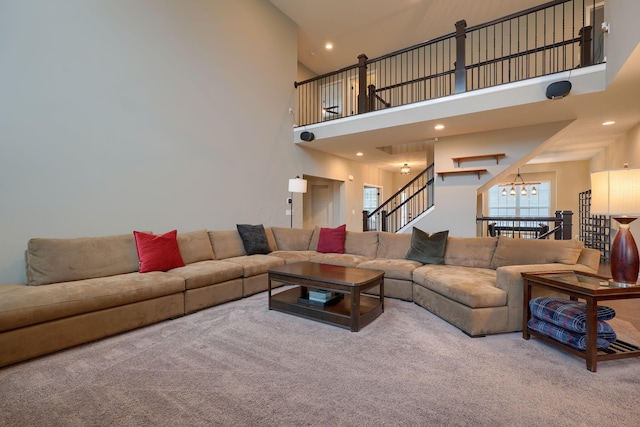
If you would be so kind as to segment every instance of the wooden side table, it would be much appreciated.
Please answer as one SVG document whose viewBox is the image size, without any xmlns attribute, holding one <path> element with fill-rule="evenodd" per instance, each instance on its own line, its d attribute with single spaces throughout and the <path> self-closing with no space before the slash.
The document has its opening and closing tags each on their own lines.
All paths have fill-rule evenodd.
<svg viewBox="0 0 640 427">
<path fill-rule="evenodd" d="M 611 279 L 607 277 L 589 273 L 576 271 L 571 272 L 563 271 L 556 272 L 522 273 L 524 284 L 523 311 L 523 326 L 522 330 L 523 338 L 528 340 L 530 336 L 534 336 L 580 357 L 586 360 L 586 366 L 589 371 L 596 372 L 598 361 L 634 357 L 640 357 L 640 347 L 618 340 L 613 343 L 606 349 L 597 349 L 597 306 L 600 301 L 623 299 L 640 298 L 640 286 L 626 287 L 616 287 Z M 532 286 L 542 287 L 566 294 L 573 300 L 583 299 L 586 303 L 586 351 L 581 351 L 530 329 L 527 324 L 532 314 L 529 306 Z"/>
</svg>

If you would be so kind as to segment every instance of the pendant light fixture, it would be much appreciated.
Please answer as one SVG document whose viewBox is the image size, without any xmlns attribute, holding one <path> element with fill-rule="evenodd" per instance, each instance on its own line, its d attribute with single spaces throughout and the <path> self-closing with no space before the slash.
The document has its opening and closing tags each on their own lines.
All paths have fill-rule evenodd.
<svg viewBox="0 0 640 427">
<path fill-rule="evenodd" d="M 509 191 L 509 195 L 516 196 L 516 186 L 523 186 L 520 192 L 521 196 L 527 196 L 527 185 L 524 180 L 518 169 L 517 174 L 513 182 L 509 186 L 511 187 Z M 537 195 L 537 190 L 535 186 L 533 186 L 530 193 L 532 195 Z M 502 196 L 506 196 L 507 194 L 506 185 L 501 192 Z"/>
</svg>

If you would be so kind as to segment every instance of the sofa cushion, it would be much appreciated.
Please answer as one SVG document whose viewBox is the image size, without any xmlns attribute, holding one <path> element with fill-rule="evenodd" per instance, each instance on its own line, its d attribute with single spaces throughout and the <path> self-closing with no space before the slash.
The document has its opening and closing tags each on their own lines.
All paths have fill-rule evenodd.
<svg viewBox="0 0 640 427">
<path fill-rule="evenodd" d="M 476 308 L 506 306 L 507 301 L 507 292 L 496 287 L 496 270 L 442 265 L 425 265 L 413 270 L 413 281 L 417 284 L 457 302 L 471 308 Z"/>
<path fill-rule="evenodd" d="M 29 240 L 26 254 L 27 278 L 29 285 L 43 285 L 53 283 L 86 279 L 128 273 L 138 271 L 139 264 L 135 240 L 133 234 L 128 234 L 99 237 L 68 238 L 64 239 L 48 238 L 34 238 Z"/>
<path fill-rule="evenodd" d="M 175 275 L 184 279 L 186 289 L 191 289 L 203 287 L 243 277 L 243 269 L 240 265 L 226 261 L 216 260 L 208 260 L 206 261 L 201 261 L 189 264 L 185 266 L 169 270 L 167 273 Z"/>
<path fill-rule="evenodd" d="M 284 260 L 287 264 L 304 261 L 309 261 L 311 257 L 316 255 L 318 253 L 314 251 L 308 251 L 275 251 L 270 253 L 269 255 L 278 257 Z"/>
<path fill-rule="evenodd" d="M 271 252 L 267 239 L 263 225 L 237 224 L 236 227 L 243 243 L 244 248 L 247 255 L 260 254 L 267 254 Z"/>
<path fill-rule="evenodd" d="M 406 259 L 417 261 L 426 264 L 443 264 L 448 234 L 448 230 L 435 233 L 431 235 L 419 229 L 414 227 L 412 233 L 411 241 L 409 250 L 406 255 Z"/>
<path fill-rule="evenodd" d="M 385 271 L 385 279 L 395 279 L 411 281 L 413 270 L 423 265 L 422 263 L 415 261 L 403 259 L 397 259 L 379 258 L 361 262 L 357 267 L 361 268 Z"/>
<path fill-rule="evenodd" d="M 378 232 L 371 231 L 369 232 L 355 232 L 347 231 L 345 237 L 344 252 L 350 254 L 359 255 L 371 258 L 375 258 L 377 253 L 378 241 Z"/>
<path fill-rule="evenodd" d="M 281 228 L 283 227 L 270 227 L 276 242 L 277 250 L 286 251 L 305 251 L 309 249 L 311 238 L 314 231 L 313 229 Z"/>
<path fill-rule="evenodd" d="M 376 258 L 404 259 L 410 247 L 412 234 L 406 233 L 400 233 L 378 232 L 378 247 L 376 255 Z"/>
<path fill-rule="evenodd" d="M 262 274 L 267 273 L 269 269 L 285 264 L 285 261 L 281 258 L 270 255 L 256 254 L 255 255 L 234 257 L 225 259 L 225 261 L 239 265 L 243 268 L 243 277 L 250 277 Z"/>
<path fill-rule="evenodd" d="M 214 258 L 213 251 L 207 230 L 202 230 L 182 233 L 178 233 L 177 238 L 179 249 L 185 264 L 189 264 L 200 261 L 211 260 Z"/>
<path fill-rule="evenodd" d="M 583 246 L 583 242 L 576 240 L 545 240 L 523 239 L 499 238 L 495 252 L 492 260 L 491 267 L 495 269 L 503 266 L 516 265 L 545 264 L 551 263 L 576 264 L 580 256 Z"/>
<path fill-rule="evenodd" d="M 226 230 L 220 231 L 217 230 L 208 232 L 214 254 L 214 259 L 223 259 L 242 256 L 246 255 L 243 243 L 237 230 Z"/>
<path fill-rule="evenodd" d="M 147 233 L 135 231 L 133 233 L 135 238 L 139 261 L 140 263 L 139 272 L 144 273 L 152 271 L 165 271 L 176 267 L 180 267 L 185 265 L 180 253 L 176 237 L 177 231 L 173 230 L 161 235 L 155 235 Z"/>
<path fill-rule="evenodd" d="M 338 265 L 349 267 L 356 267 L 361 263 L 365 261 L 371 260 L 371 258 L 366 257 L 359 255 L 348 254 L 326 253 L 316 253 L 310 257 L 309 261 L 319 263 Z"/>
<path fill-rule="evenodd" d="M 136 272 L 125 274 L 50 284 L 46 286 L 10 286 L 0 285 L 0 332 L 26 326 L 124 305 L 182 292 L 186 289 L 184 279 L 164 272 L 151 272 L 144 274 Z"/>
<path fill-rule="evenodd" d="M 272 231 L 271 227 L 265 227 L 264 229 L 270 251 L 270 252 L 278 250 L 275 238 Z"/>
<path fill-rule="evenodd" d="M 491 263 L 497 244 L 497 239 L 492 237 L 472 237 L 468 238 L 448 237 L 444 258 L 444 264 L 460 266 L 486 268 L 491 268 Z"/>
<path fill-rule="evenodd" d="M 333 228 L 328 228 L 324 227 L 320 229 L 318 242 L 317 251 L 323 253 L 344 253 L 345 249 L 346 224 Z"/>
</svg>

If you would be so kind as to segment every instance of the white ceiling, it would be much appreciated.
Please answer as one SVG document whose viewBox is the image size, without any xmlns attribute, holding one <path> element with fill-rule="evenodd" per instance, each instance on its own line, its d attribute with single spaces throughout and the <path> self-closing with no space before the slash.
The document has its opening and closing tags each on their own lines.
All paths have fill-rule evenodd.
<svg viewBox="0 0 640 427">
<path fill-rule="evenodd" d="M 537 0 L 279 0 L 269 0 L 298 25 L 298 61 L 318 75 L 358 63 L 357 56 L 364 53 L 371 59 L 453 32 L 455 22 L 464 19 L 469 27 L 487 22 L 547 2 Z M 558 143 L 533 159 L 531 163 L 567 161 L 588 159 L 621 136 L 640 121 L 640 62 L 640 48 L 638 48 L 606 91 L 580 96 L 570 96 L 562 100 L 561 117 L 575 118 Z M 531 117 L 547 117 L 546 122 L 559 120 L 549 109 L 549 103 L 533 103 L 513 110 L 509 121 L 494 125 L 494 129 L 523 126 L 531 124 Z M 368 164 L 396 172 L 399 164 L 413 157 L 416 166 L 424 166 L 424 155 L 420 153 L 405 153 L 397 156 L 386 156 L 385 160 L 366 160 Z M 378 145 L 398 144 L 415 141 L 415 127 L 406 126 L 394 129 L 393 140 L 386 139 L 387 143 Z M 342 143 L 354 147 L 372 145 L 365 142 L 378 139 L 370 132 L 349 135 Z M 465 133 L 486 131 L 478 120 L 478 129 L 466 127 Z M 601 126 L 604 120 L 616 120 L 616 125 L 605 127 Z M 329 51 L 323 47 L 329 41 L 335 46 Z"/>
</svg>

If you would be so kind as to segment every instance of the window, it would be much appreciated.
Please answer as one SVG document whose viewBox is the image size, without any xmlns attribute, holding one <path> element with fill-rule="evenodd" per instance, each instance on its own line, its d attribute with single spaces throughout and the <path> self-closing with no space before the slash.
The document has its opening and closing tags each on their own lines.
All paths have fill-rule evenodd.
<svg viewBox="0 0 640 427">
<path fill-rule="evenodd" d="M 515 186 L 515 195 L 510 195 L 510 186 L 493 186 L 489 191 L 489 198 L 488 205 L 489 217 L 497 217 L 506 218 L 501 220 L 493 219 L 487 223 L 487 231 L 489 236 L 501 236 L 517 238 L 539 238 L 549 232 L 549 222 L 543 221 L 521 220 L 513 220 L 505 219 L 510 217 L 519 218 L 550 217 L 551 203 L 551 186 L 550 181 L 526 185 L 526 195 L 522 195 L 523 185 Z M 536 194 L 531 194 L 534 185 L 536 189 Z M 506 195 L 503 195 L 503 190 L 506 190 Z"/>
<path fill-rule="evenodd" d="M 501 185 L 493 186 L 489 191 L 488 212 L 488 216 L 529 217 L 549 217 L 551 206 L 551 182 L 543 182 L 534 184 L 537 191 L 537 195 L 531 195 L 531 190 L 534 185 L 526 185 L 527 195 L 523 197 L 521 193 L 522 186 L 516 186 L 516 196 L 509 195 L 510 186 Z M 502 192 L 505 187 L 507 191 L 507 195 L 502 195 Z"/>
</svg>

